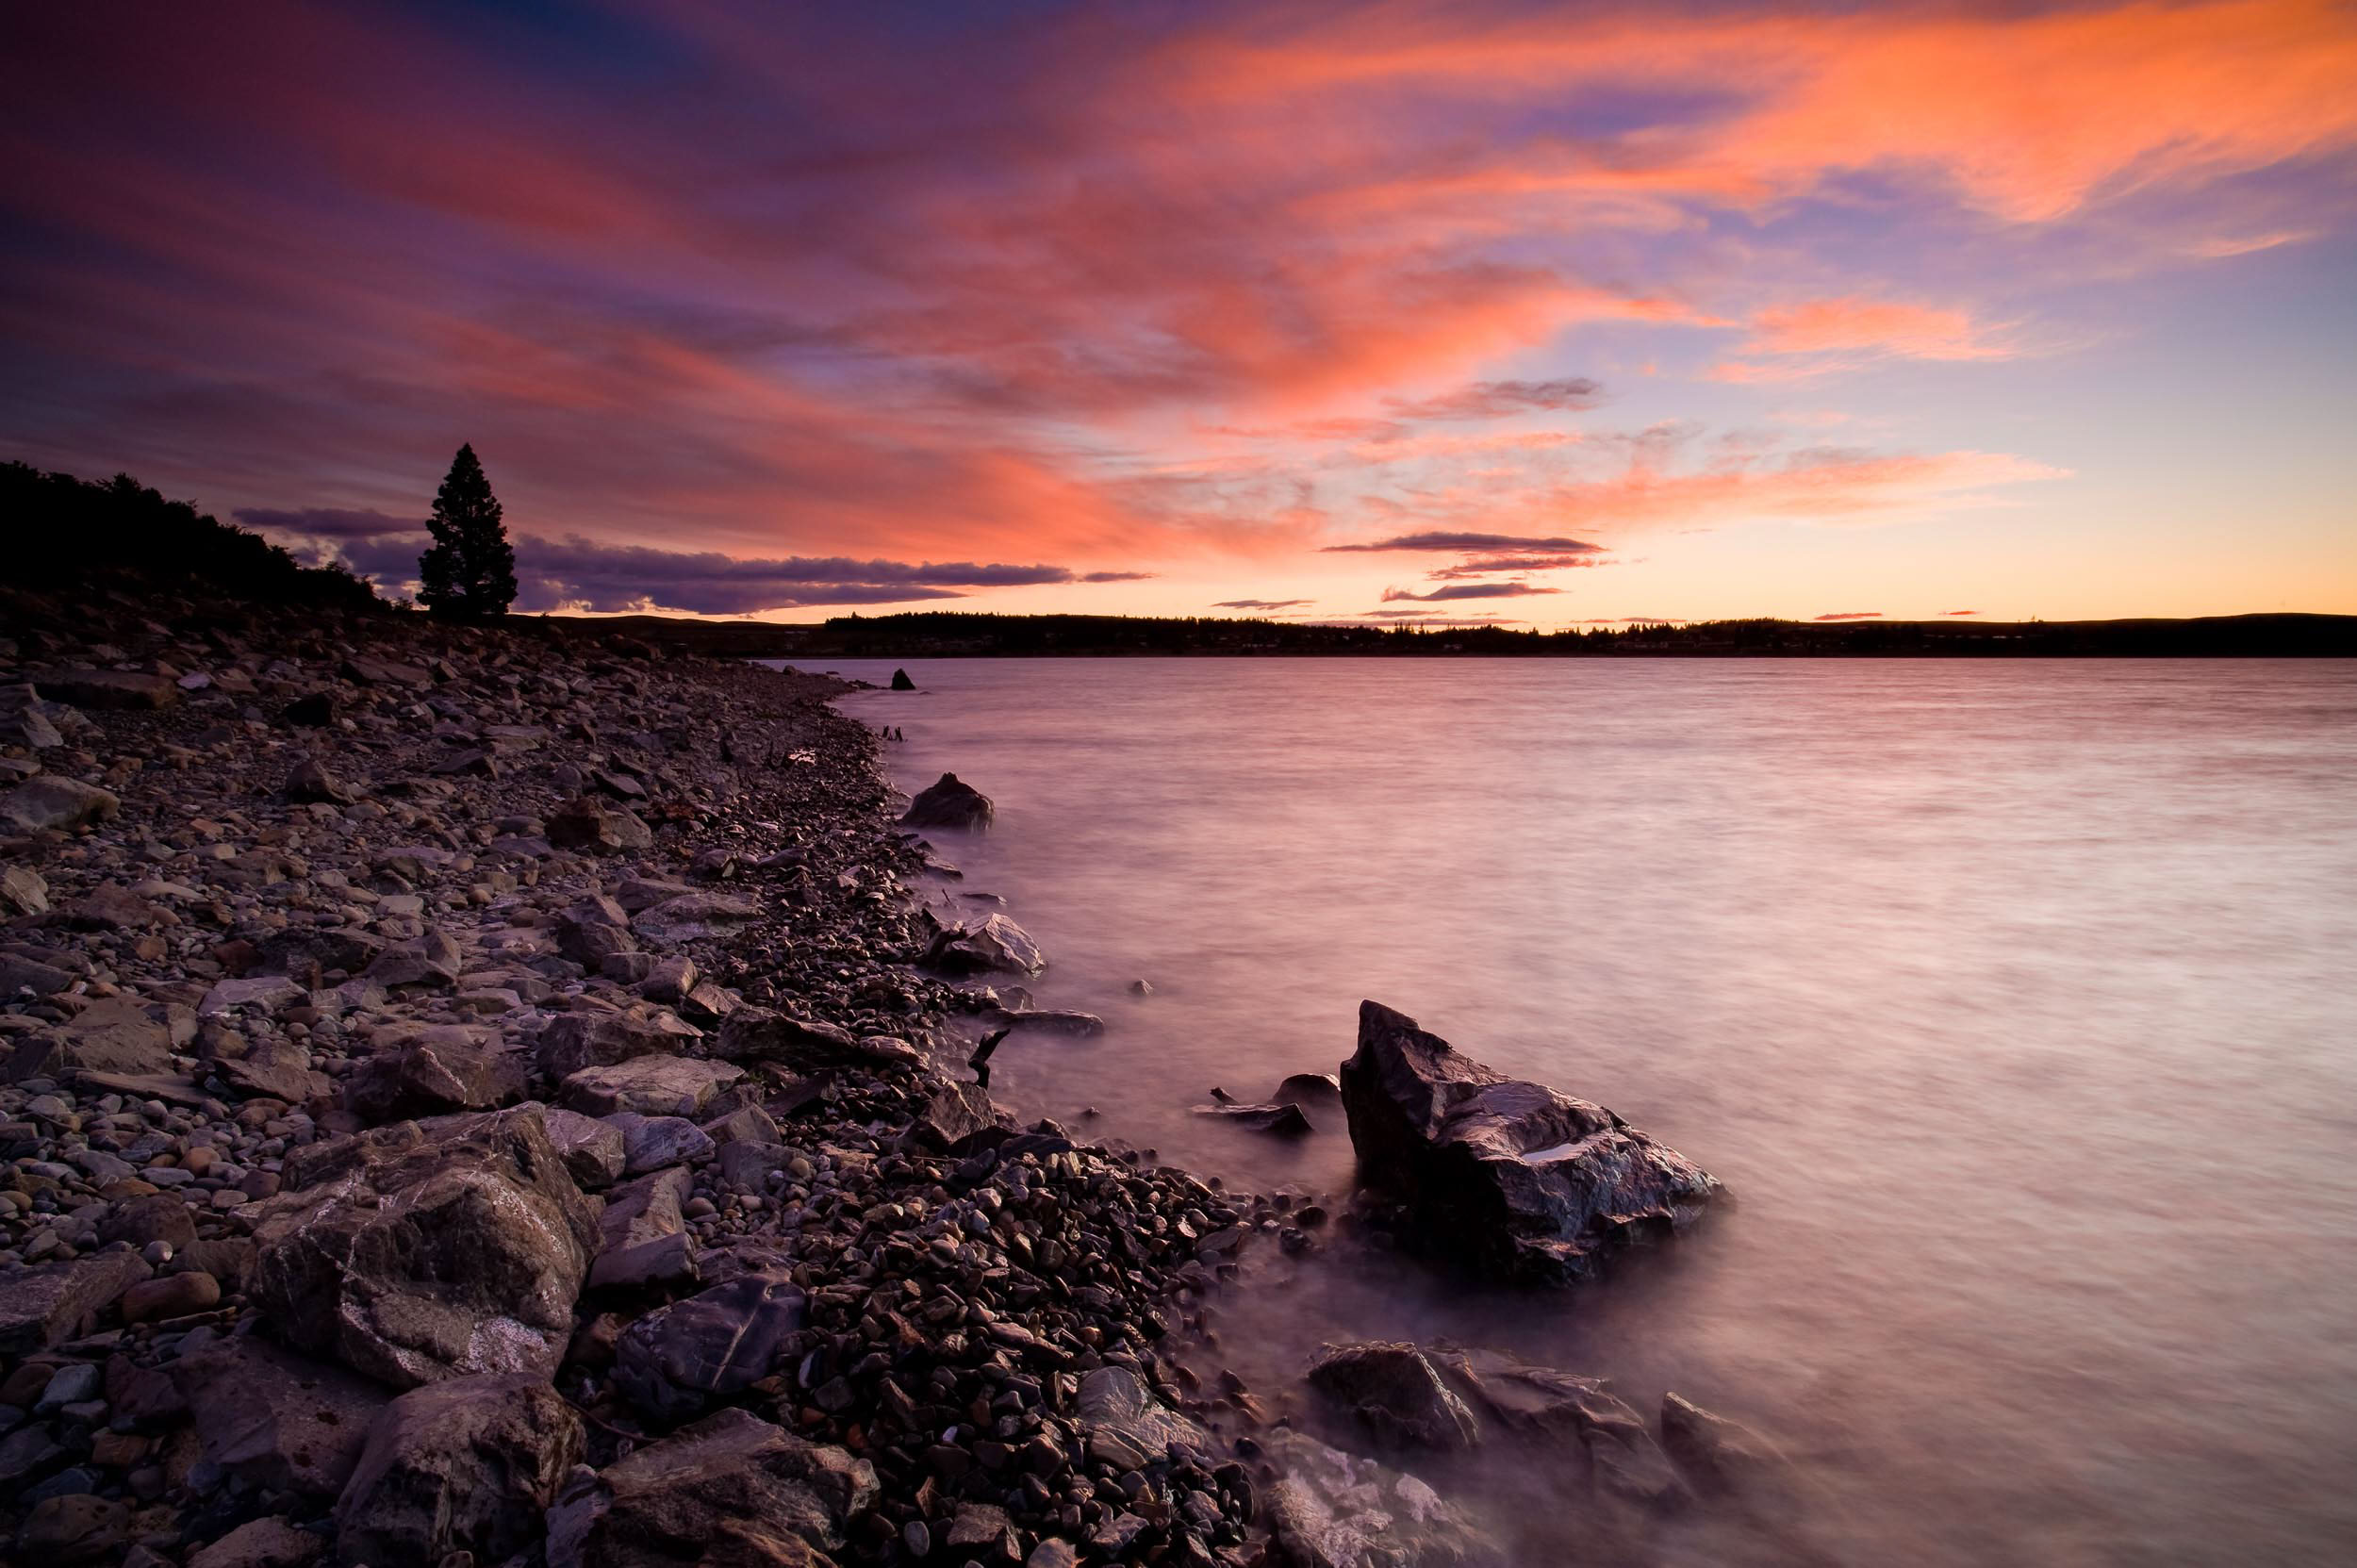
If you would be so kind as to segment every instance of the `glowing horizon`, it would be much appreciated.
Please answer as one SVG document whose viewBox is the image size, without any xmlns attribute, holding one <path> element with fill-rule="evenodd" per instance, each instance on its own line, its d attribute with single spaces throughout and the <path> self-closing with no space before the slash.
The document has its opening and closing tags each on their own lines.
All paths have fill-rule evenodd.
<svg viewBox="0 0 2357 1568">
<path fill-rule="evenodd" d="M 784 619 L 925 608 L 1541 625 L 1745 617 L 2067 619 L 2357 608 L 2357 11 L 2298 0 L 1890 10 L 1398 4 L 1136 8 L 925 7 L 824 16 L 704 0 L 571 14 L 245 6 L 227 17 L 26 15 L 9 61 L 6 366 L 0 454 L 96 477 L 121 470 L 399 589 L 432 490 L 461 440 L 481 454 L 517 539 L 524 608 L 651 609 Z"/>
</svg>

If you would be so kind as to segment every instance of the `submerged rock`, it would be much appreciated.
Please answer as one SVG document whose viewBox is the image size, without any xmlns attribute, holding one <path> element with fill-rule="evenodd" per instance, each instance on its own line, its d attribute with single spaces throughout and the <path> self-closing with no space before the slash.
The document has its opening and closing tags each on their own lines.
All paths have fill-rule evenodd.
<svg viewBox="0 0 2357 1568">
<path fill-rule="evenodd" d="M 1689 1160 L 1604 1109 L 1538 1084 L 1508 1079 L 1468 1058 L 1396 1012 L 1368 1000 L 1361 1005 L 1358 1051 L 1342 1068 L 1343 1098 L 1363 1180 L 1406 1206 L 1411 1245 L 1451 1254 L 1492 1277 L 1530 1283 L 1562 1283 L 1588 1277 L 1605 1254 L 1683 1230 L 1724 1194 L 1721 1183 Z"/>
<path fill-rule="evenodd" d="M 1672 1391 L 1664 1395 L 1660 1415 L 1663 1446 L 1668 1455 L 1706 1495 L 1755 1493 L 1788 1486 L 1793 1477 L 1790 1462 L 1769 1440 L 1748 1428 L 1710 1412 Z"/>
<path fill-rule="evenodd" d="M 1250 1130 L 1286 1136 L 1298 1136 L 1310 1133 L 1315 1130 L 1299 1105 L 1289 1102 L 1262 1104 L 1212 1103 L 1193 1107 L 1195 1114 L 1221 1119 Z"/>
</svg>

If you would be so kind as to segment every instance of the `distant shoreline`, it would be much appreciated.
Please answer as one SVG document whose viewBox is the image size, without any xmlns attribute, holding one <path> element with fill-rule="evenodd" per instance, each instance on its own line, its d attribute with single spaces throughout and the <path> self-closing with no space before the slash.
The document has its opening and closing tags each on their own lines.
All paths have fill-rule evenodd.
<svg viewBox="0 0 2357 1568">
<path fill-rule="evenodd" d="M 986 657 L 1122 657 L 1911 658 L 2357 658 L 2357 616 L 2285 613 L 2199 618 L 2025 622 L 1856 620 L 1830 623 L 1755 619 L 1541 632 L 1504 629 L 1344 626 L 1210 618 L 1162 619 L 1105 616 L 1019 616 L 930 612 L 879 617 L 847 616 L 814 624 L 706 620 L 648 615 L 602 618 L 584 622 L 673 652 L 745 658 L 931 660 Z"/>
</svg>

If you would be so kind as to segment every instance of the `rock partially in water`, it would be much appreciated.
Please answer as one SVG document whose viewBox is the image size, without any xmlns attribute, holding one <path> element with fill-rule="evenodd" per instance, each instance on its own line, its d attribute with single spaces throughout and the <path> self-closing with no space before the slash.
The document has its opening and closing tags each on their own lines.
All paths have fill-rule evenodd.
<svg viewBox="0 0 2357 1568">
<path fill-rule="evenodd" d="M 889 684 L 889 689 L 896 691 L 913 691 L 916 689 L 914 682 L 905 668 L 896 668 Z"/>
<path fill-rule="evenodd" d="M 1662 1445 L 1669 1456 L 1705 1495 L 1756 1494 L 1789 1489 L 1794 1477 L 1793 1466 L 1772 1443 L 1751 1428 L 1713 1413 L 1673 1392 L 1665 1395 L 1660 1413 Z"/>
<path fill-rule="evenodd" d="M 1358 1419 L 1382 1446 L 1465 1450 L 1480 1443 L 1480 1429 L 1471 1409 L 1446 1386 L 1435 1366 L 1415 1345 L 1402 1342 L 1364 1342 L 1325 1345 L 1309 1371 L 1309 1382 Z"/>
<path fill-rule="evenodd" d="M 1559 1284 L 1590 1277 L 1602 1258 L 1624 1247 L 1666 1236 L 1696 1221 L 1724 1188 L 1699 1166 L 1603 1108 L 1531 1082 L 1510 1080 L 1459 1053 L 1404 1015 L 1367 1000 L 1361 1004 L 1358 1051 L 1341 1069 L 1343 1102 L 1363 1180 L 1405 1205 L 1409 1245 L 1455 1256 L 1485 1274 L 1516 1282 Z"/>
<path fill-rule="evenodd" d="M 1264 1511 L 1279 1550 L 1295 1568 L 1505 1568 L 1506 1560 L 1493 1542 L 1422 1480 L 1367 1459 L 1344 1453 L 1296 1431 L 1280 1429 L 1266 1434 L 1261 1443 L 1272 1474 Z"/>
<path fill-rule="evenodd" d="M 994 816 L 994 807 L 989 799 L 950 773 L 944 773 L 935 784 L 915 795 L 900 820 L 908 826 L 935 829 L 976 830 L 989 827 Z"/>
<path fill-rule="evenodd" d="M 1332 1106 L 1340 1101 L 1341 1086 L 1338 1077 L 1330 1073 L 1295 1073 L 1285 1078 L 1269 1098 L 1269 1102 L 1276 1104 L 1295 1104 L 1307 1107 Z"/>
<path fill-rule="evenodd" d="M 933 968 L 951 974 L 996 972 L 1030 976 L 1044 971 L 1048 962 L 1036 944 L 1021 927 L 1004 915 L 993 914 L 976 927 L 949 927 L 934 935 L 923 961 Z"/>
<path fill-rule="evenodd" d="M 1223 1120 L 1250 1130 L 1284 1136 L 1301 1136 L 1312 1132 L 1315 1129 L 1298 1104 L 1288 1102 L 1262 1104 L 1217 1103 L 1198 1105 L 1193 1108 L 1195 1114 Z"/>
</svg>

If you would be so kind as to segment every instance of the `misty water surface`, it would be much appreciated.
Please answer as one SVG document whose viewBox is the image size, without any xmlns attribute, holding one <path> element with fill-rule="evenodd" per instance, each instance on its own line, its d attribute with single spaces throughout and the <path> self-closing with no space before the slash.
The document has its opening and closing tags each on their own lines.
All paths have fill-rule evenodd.
<svg viewBox="0 0 2357 1568">
<path fill-rule="evenodd" d="M 2357 668 L 2319 662 L 936 661 L 910 666 L 921 694 L 858 694 L 844 708 L 906 731 L 890 757 L 904 789 L 953 769 L 997 801 L 995 832 L 934 839 L 1050 953 L 1038 1000 L 1103 1014 L 1101 1039 L 1018 1038 L 998 1052 L 993 1093 L 1021 1112 L 1074 1120 L 1242 1184 L 1347 1191 L 1351 1154 L 1338 1113 L 1295 1146 L 1192 1117 L 1214 1083 L 1244 1098 L 1348 1054 L 1359 999 L 1376 997 L 1492 1065 L 1609 1105 L 1719 1174 L 1741 1202 L 1708 1230 L 1572 1297 L 1495 1297 L 1398 1260 L 1329 1266 L 1224 1302 L 1221 1353 L 1273 1401 L 1314 1414 L 1294 1390 L 1301 1357 L 1329 1334 L 1457 1334 L 1609 1377 L 1642 1410 L 1670 1387 L 1780 1437 L 1826 1489 L 1810 1538 L 1832 1559 L 1864 1563 L 2226 1563 L 2347 1560 L 2357 1534 Z M 1478 1482 L 1547 1510 L 1548 1462 L 1491 1459 Z M 1697 1563 L 1759 1553 L 1698 1532 L 1684 1546 Z M 882 683 L 893 666 L 837 660 L 832 668 Z"/>
</svg>

